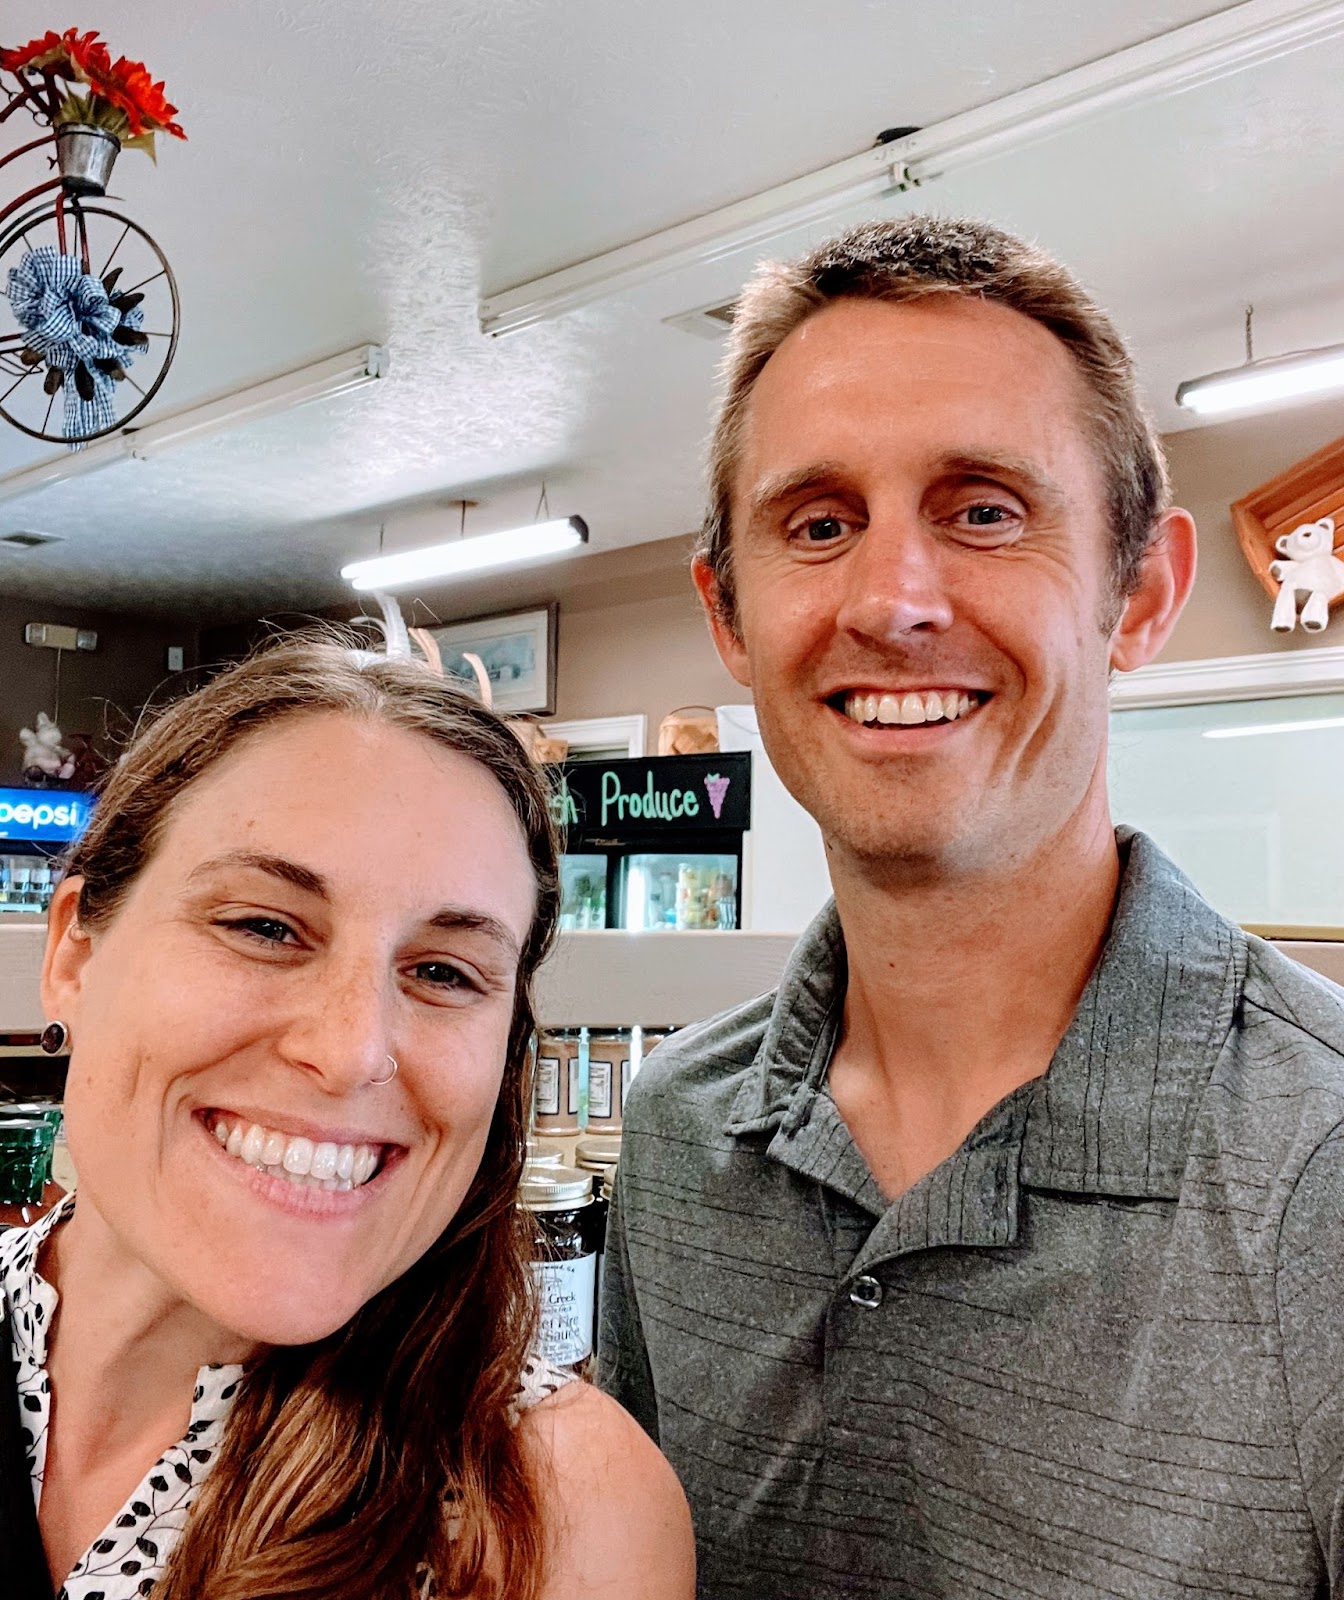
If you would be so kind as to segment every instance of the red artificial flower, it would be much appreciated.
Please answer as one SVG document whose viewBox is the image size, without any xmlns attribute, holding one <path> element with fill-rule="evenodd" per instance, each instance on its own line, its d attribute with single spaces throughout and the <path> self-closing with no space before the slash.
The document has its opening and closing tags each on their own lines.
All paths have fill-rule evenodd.
<svg viewBox="0 0 1344 1600">
<path fill-rule="evenodd" d="M 172 119 L 178 109 L 165 100 L 163 81 L 155 83 L 144 64 L 121 57 L 115 62 L 88 63 L 81 76 L 91 91 L 126 113 L 132 137 L 159 130 L 185 140 L 186 134 Z"/>
<path fill-rule="evenodd" d="M 110 65 L 110 57 L 96 30 L 81 35 L 77 29 L 69 28 L 62 34 L 51 31 L 19 48 L 0 51 L 0 69 L 16 72 L 25 69 L 48 72 L 73 81 L 83 76 L 82 69 L 88 63 Z"/>
</svg>

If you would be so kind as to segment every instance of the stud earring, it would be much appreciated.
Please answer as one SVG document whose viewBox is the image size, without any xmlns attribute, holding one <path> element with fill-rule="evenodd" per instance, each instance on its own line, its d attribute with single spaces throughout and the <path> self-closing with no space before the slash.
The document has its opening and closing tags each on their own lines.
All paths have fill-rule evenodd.
<svg viewBox="0 0 1344 1600">
<path fill-rule="evenodd" d="M 70 1037 L 70 1030 L 64 1022 L 58 1020 L 50 1022 L 42 1033 L 39 1041 L 41 1050 L 48 1055 L 56 1055 L 66 1048 Z"/>
<path fill-rule="evenodd" d="M 372 1078 L 368 1081 L 373 1086 L 382 1086 L 390 1083 L 397 1073 L 398 1069 L 398 1061 L 389 1054 L 386 1059 L 390 1066 L 390 1070 L 386 1076 L 381 1078 Z"/>
</svg>

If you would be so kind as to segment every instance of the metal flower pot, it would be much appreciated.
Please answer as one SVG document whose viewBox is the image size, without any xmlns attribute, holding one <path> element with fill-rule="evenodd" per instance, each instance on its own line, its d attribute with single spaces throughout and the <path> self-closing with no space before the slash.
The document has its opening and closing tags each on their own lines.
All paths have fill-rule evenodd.
<svg viewBox="0 0 1344 1600">
<path fill-rule="evenodd" d="M 69 123 L 57 127 L 58 166 L 67 192 L 81 196 L 103 196 L 121 145 L 119 139 L 108 130 L 88 125 Z"/>
</svg>

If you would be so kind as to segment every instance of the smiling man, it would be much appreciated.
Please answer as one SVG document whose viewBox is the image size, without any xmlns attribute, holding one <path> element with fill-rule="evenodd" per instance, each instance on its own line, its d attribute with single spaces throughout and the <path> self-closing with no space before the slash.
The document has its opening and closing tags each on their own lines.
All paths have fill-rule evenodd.
<svg viewBox="0 0 1344 1600">
<path fill-rule="evenodd" d="M 1061 265 L 990 226 L 922 217 L 859 229 L 798 262 L 763 267 L 738 305 L 711 465 L 711 507 L 694 573 L 724 663 L 752 691 L 771 761 L 825 836 L 835 898 L 801 940 L 778 991 L 662 1045 L 632 1092 L 607 1254 L 602 1381 L 653 1433 L 682 1476 L 698 1527 L 701 1596 L 783 1600 L 933 1596 L 1315 1597 L 1344 1592 L 1344 1339 L 1332 1301 L 1344 1258 L 1344 995 L 1219 917 L 1145 836 L 1113 827 L 1106 794 L 1108 679 L 1157 655 L 1187 599 L 1196 566 L 1193 523 L 1175 508 L 1124 344 L 1106 316 Z"/>
</svg>

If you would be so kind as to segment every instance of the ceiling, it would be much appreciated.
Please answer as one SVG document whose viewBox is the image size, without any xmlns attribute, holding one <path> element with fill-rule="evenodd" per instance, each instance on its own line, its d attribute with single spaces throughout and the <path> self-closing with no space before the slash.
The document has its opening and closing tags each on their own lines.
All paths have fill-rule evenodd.
<svg viewBox="0 0 1344 1600">
<path fill-rule="evenodd" d="M 583 514 L 597 554 L 686 533 L 700 518 L 700 464 L 718 348 L 662 319 L 733 295 L 753 263 L 748 253 L 677 273 L 501 341 L 478 333 L 477 298 L 856 153 L 892 124 L 924 125 L 1221 9 L 1202 0 L 989 1 L 985 0 L 689 0 L 659 9 L 618 0 L 430 0 L 193 0 L 190 27 L 169 0 L 88 0 L 79 19 L 165 78 L 191 142 L 164 141 L 157 170 L 135 152 L 122 155 L 113 191 L 165 246 L 183 290 L 183 335 L 177 362 L 145 421 L 370 340 L 389 346 L 390 376 L 364 390 L 0 503 L 0 533 L 23 528 L 62 536 L 58 544 L 0 558 L 3 593 L 139 611 L 169 610 L 211 620 L 340 601 L 339 565 L 378 548 L 404 548 L 456 534 L 455 496 L 476 499 L 468 534 L 532 520 L 543 481 L 552 515 Z M 1240 360 L 1242 303 L 1255 301 L 1259 353 L 1343 339 L 1344 40 L 1153 103 L 1100 118 L 1011 156 L 987 162 L 864 213 L 920 208 L 984 214 L 1037 238 L 1071 263 L 1114 311 L 1134 342 L 1161 426 L 1186 426 L 1169 399 L 1179 379 Z M 64 24 L 44 0 L 6 0 L 6 44 Z M 0 424 L 0 475 L 50 452 Z M 830 230 L 833 223 L 776 242 L 786 252 Z"/>
</svg>

